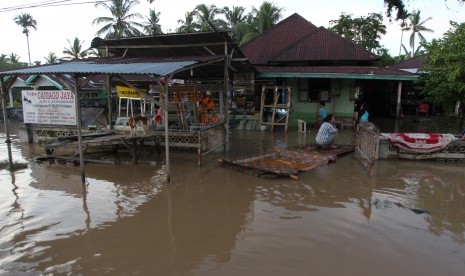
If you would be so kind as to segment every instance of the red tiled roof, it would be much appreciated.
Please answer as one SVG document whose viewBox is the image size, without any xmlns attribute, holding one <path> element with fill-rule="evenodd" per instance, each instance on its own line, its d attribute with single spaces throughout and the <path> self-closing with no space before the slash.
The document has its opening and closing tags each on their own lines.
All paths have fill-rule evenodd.
<svg viewBox="0 0 465 276">
<path fill-rule="evenodd" d="M 414 76 L 415 74 L 395 69 L 389 68 L 378 67 L 370 66 L 323 66 L 301 67 L 284 67 L 262 66 L 256 66 L 257 71 L 260 73 L 295 73 L 318 74 L 352 74 L 375 75 L 403 75 Z"/>
<path fill-rule="evenodd" d="M 246 44 L 241 47 L 242 51 L 252 64 L 267 64 L 270 59 L 292 44 L 299 40 L 304 36 L 318 29 L 317 27 L 296 13 L 283 20 L 274 26 L 269 30 L 261 34 Z"/>
<path fill-rule="evenodd" d="M 292 61 L 374 61 L 378 59 L 378 57 L 369 51 L 342 37 L 337 34 L 322 27 L 315 31 L 307 35 L 297 42 L 288 48 L 283 50 L 280 54 L 273 58 L 273 61 L 285 62 Z"/>
</svg>

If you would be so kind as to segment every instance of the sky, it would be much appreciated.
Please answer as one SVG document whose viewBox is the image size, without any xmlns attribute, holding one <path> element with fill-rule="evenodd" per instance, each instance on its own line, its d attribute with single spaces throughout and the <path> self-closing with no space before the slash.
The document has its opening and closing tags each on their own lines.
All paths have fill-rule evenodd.
<svg viewBox="0 0 465 276">
<path fill-rule="evenodd" d="M 61 5 L 50 7 L 35 7 L 5 11 L 7 7 L 28 6 L 57 0 L 0 0 L 0 31 L 3 35 L 0 41 L 0 54 L 17 54 L 22 62 L 28 62 L 27 43 L 21 28 L 14 21 L 14 17 L 22 13 L 29 13 L 37 22 L 37 30 L 31 30 L 29 38 L 32 62 L 37 61 L 45 62 L 45 58 L 50 52 L 54 52 L 58 57 L 62 57 L 64 48 L 69 46 L 68 40 L 72 42 L 76 37 L 83 41 L 83 47 L 88 48 L 97 31 L 102 27 L 98 25 L 92 25 L 92 21 L 97 17 L 110 16 L 110 13 L 101 7 L 94 7 L 95 0 L 61 0 L 62 4 L 67 3 L 74 3 L 74 5 Z M 337 20 L 342 13 L 350 14 L 354 17 L 366 16 L 370 13 L 381 13 L 385 16 L 384 0 L 287 0 L 283 1 L 271 0 L 275 5 L 282 8 L 283 19 L 295 13 L 300 15 L 317 26 L 329 27 L 329 20 Z M 138 12 L 145 18 L 148 14 L 150 8 L 160 12 L 160 23 L 164 32 L 174 32 L 179 25 L 177 21 L 185 18 L 185 13 L 193 10 L 197 4 L 215 5 L 219 7 L 243 6 L 249 13 L 253 7 L 258 8 L 264 1 L 252 0 L 206 0 L 202 1 L 194 0 L 157 0 L 151 4 L 145 0 L 141 0 L 132 12 Z M 422 19 L 433 18 L 424 25 L 433 30 L 432 34 L 425 34 L 426 40 L 430 41 L 434 38 L 441 38 L 450 28 L 449 20 L 461 23 L 465 21 L 465 5 L 459 4 L 457 0 L 405 0 L 409 11 L 414 10 L 420 10 Z M 387 48 L 392 56 L 398 56 L 400 48 L 401 33 L 399 22 L 386 19 L 384 23 L 387 27 L 387 34 L 381 37 L 381 45 Z M 404 44 L 408 46 L 408 37 L 404 36 Z"/>
</svg>

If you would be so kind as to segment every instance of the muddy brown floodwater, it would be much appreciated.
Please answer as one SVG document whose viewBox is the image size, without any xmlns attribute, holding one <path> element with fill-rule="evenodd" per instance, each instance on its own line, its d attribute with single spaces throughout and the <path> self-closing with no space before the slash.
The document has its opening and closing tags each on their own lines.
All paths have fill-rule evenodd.
<svg viewBox="0 0 465 276">
<path fill-rule="evenodd" d="M 207 158 L 201 167 L 196 166 L 196 153 L 177 151 L 171 153 L 171 184 L 164 183 L 164 153 L 147 155 L 138 165 L 131 164 L 129 156 L 120 156 L 118 165 L 85 164 L 87 184 L 81 185 L 79 166 L 33 162 L 41 148 L 33 145 L 20 144 L 17 136 L 13 133 L 13 159 L 29 163 L 29 168 L 11 173 L 6 170 L 0 171 L 0 274 L 17 275 L 283 275 L 465 275 L 465 163 L 419 162 L 387 160 L 377 161 L 374 177 L 369 177 L 350 154 L 339 158 L 337 162 L 299 174 L 299 180 L 283 178 L 273 180 L 260 178 L 219 166 L 216 160 L 224 155 L 218 152 Z M 273 148 L 313 143 L 314 133 L 303 135 L 293 131 L 285 132 L 235 131 L 230 136 L 230 146 L 226 158 L 264 152 Z M 338 139 L 339 143 L 353 143 L 353 131 L 344 129 Z M 0 160 L 7 160 L 3 131 L 0 135 Z"/>
</svg>

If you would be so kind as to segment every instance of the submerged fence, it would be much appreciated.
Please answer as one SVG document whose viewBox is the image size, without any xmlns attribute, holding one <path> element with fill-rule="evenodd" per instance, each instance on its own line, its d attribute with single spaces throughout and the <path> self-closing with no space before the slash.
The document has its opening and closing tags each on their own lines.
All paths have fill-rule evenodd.
<svg viewBox="0 0 465 276">
<path fill-rule="evenodd" d="M 380 131 L 373 123 L 367 122 L 358 124 L 356 133 L 355 156 L 356 160 L 367 170 L 370 176 L 373 176 L 374 172 L 374 165 L 377 158 L 377 154 L 379 141 L 379 135 Z"/>
</svg>

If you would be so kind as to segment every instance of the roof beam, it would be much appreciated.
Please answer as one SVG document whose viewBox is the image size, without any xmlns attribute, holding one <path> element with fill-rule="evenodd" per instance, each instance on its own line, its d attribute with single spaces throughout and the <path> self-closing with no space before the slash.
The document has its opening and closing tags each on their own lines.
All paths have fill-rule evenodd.
<svg viewBox="0 0 465 276">
<path fill-rule="evenodd" d="M 176 48 L 197 47 L 217 46 L 221 46 L 224 45 L 224 42 L 220 42 L 216 43 L 194 43 L 190 44 L 172 45 L 134 45 L 130 46 L 126 45 L 115 46 L 107 45 L 105 46 L 109 49 L 127 49 L 125 48 L 132 49 L 144 49 L 165 48 Z"/>
</svg>

